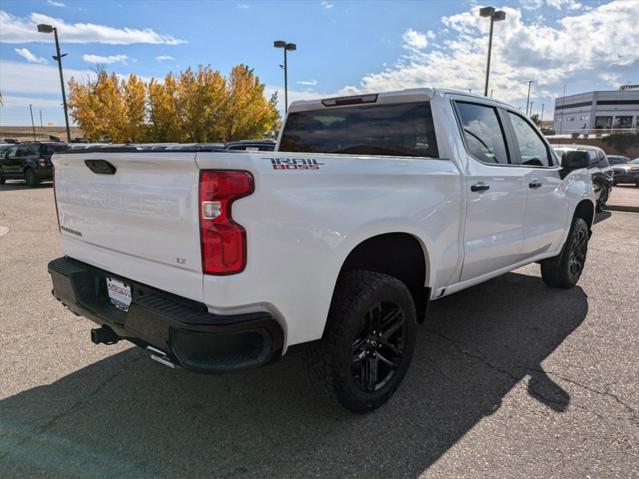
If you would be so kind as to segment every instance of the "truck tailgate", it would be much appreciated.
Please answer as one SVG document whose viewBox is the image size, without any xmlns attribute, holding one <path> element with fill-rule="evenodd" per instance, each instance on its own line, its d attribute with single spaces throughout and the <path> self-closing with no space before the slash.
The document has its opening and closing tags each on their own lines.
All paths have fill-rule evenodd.
<svg viewBox="0 0 639 479">
<path fill-rule="evenodd" d="M 56 197 L 61 230 L 62 247 L 64 254 L 122 276 L 197 300 L 202 300 L 202 274 L 198 212 L 198 185 L 199 171 L 195 161 L 195 153 L 102 153 L 71 153 L 54 156 Z"/>
</svg>

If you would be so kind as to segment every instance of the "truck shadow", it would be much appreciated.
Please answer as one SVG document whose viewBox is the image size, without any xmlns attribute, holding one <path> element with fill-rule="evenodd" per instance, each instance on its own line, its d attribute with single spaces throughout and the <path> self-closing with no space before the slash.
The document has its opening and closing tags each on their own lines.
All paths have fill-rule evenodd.
<svg viewBox="0 0 639 479">
<path fill-rule="evenodd" d="M 569 406 L 570 396 L 546 374 L 541 364 L 584 320 L 589 306 L 583 289 L 559 290 L 547 288 L 537 276 L 511 273 L 432 304 L 427 323 L 419 331 L 417 350 L 409 373 L 397 394 L 384 408 L 365 416 L 349 415 L 306 386 L 303 361 L 299 349 L 272 367 L 224 376 L 204 376 L 167 368 L 148 360 L 140 350 L 131 348 L 84 368 L 49 385 L 28 390 L 0 402 L 2 459 L 9 471 L 67 477 L 72 475 L 156 477 L 251 476 L 331 476 L 418 477 L 483 418 L 497 411 L 505 395 L 523 379 L 530 398 L 561 414 Z"/>
</svg>

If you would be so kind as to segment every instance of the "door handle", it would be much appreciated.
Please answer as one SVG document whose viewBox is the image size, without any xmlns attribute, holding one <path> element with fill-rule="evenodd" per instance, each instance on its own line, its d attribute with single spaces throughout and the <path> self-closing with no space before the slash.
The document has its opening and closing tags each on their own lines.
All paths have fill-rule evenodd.
<svg viewBox="0 0 639 479">
<path fill-rule="evenodd" d="M 476 192 L 480 192 L 487 191 L 490 187 L 490 186 L 481 182 L 475 184 L 470 186 L 471 191 Z"/>
<path fill-rule="evenodd" d="M 541 182 L 537 181 L 533 181 L 529 183 L 529 188 L 533 189 L 537 189 L 542 187 L 543 185 Z"/>
</svg>

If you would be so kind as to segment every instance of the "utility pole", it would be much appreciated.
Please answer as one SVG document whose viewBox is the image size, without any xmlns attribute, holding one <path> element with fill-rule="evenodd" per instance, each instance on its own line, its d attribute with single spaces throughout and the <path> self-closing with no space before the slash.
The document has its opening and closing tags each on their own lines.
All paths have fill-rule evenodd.
<svg viewBox="0 0 639 479">
<path fill-rule="evenodd" d="M 526 117 L 530 116 L 529 115 L 529 105 L 531 89 L 531 84 L 534 83 L 534 80 L 529 80 L 528 83 L 528 90 L 526 106 Z"/>
<path fill-rule="evenodd" d="M 543 121 L 544 112 L 544 108 L 545 104 L 543 102 L 542 104 L 541 111 L 540 124 L 540 126 Z"/>
<path fill-rule="evenodd" d="M 68 112 L 62 66 L 62 58 L 68 54 L 61 54 L 58 35 L 57 28 L 47 24 L 40 24 L 37 26 L 38 32 L 45 33 L 54 33 L 56 48 L 56 55 L 52 58 L 57 61 L 59 69 L 59 74 L 62 93 L 63 104 L 67 137 L 67 142 L 71 143 L 71 137 L 68 116 Z"/>
<path fill-rule="evenodd" d="M 488 93 L 489 78 L 491 57 L 492 46 L 493 30 L 494 22 L 504 20 L 507 14 L 503 11 L 496 11 L 494 7 L 484 7 L 480 9 L 479 13 L 481 17 L 490 17 L 489 42 L 487 56 L 487 65 L 486 70 L 485 81 L 484 96 L 487 97 Z"/>
<path fill-rule="evenodd" d="M 560 117 L 559 134 L 562 134 L 562 126 L 564 113 L 563 111 L 563 107 L 565 104 L 566 88 L 566 84 L 564 84 L 563 87 L 562 107 L 561 110 Z M 558 109 L 556 108 L 555 108 L 556 110 Z"/>
<path fill-rule="evenodd" d="M 284 84 L 285 106 L 285 114 L 287 114 L 288 104 L 288 97 L 287 74 L 287 51 L 296 51 L 296 44 L 292 43 L 288 43 L 280 40 L 274 42 L 274 48 L 282 48 L 284 51 L 284 62 L 283 66 L 284 74 Z"/>
<path fill-rule="evenodd" d="M 30 112 L 32 127 L 34 141 L 37 141 L 36 133 L 33 115 L 32 106 L 30 103 L 29 106 Z"/>
</svg>

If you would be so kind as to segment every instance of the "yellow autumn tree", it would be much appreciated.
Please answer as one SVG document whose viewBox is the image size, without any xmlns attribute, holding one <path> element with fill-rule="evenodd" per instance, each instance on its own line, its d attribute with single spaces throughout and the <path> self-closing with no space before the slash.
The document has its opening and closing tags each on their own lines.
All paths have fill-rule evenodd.
<svg viewBox="0 0 639 479">
<path fill-rule="evenodd" d="M 166 77 L 163 83 L 152 79 L 148 85 L 149 113 L 149 141 L 158 142 L 180 142 L 183 136 L 181 131 L 182 123 L 178 114 L 177 84 L 172 74 L 170 72 Z"/>
<path fill-rule="evenodd" d="M 146 111 L 146 96 L 147 98 L 146 85 L 135 74 L 131 74 L 127 80 L 122 82 L 122 90 L 125 112 L 124 139 L 121 141 L 130 142 L 139 142 L 144 141 L 147 136 Z"/>
<path fill-rule="evenodd" d="M 222 123 L 225 128 L 224 141 L 236 140 L 250 138 L 259 138 L 275 128 L 279 120 L 279 114 L 275 106 L 274 97 L 270 101 L 264 97 L 265 85 L 261 84 L 251 68 L 245 65 L 237 65 L 232 69 L 228 84 L 228 98 L 224 110 Z"/>
<path fill-rule="evenodd" d="M 100 71 L 95 82 L 80 83 L 73 79 L 69 82 L 71 115 L 91 141 L 136 142 L 225 142 L 231 140 L 262 137 L 278 127 L 279 117 L 276 95 L 268 99 L 264 95 L 265 87 L 251 69 L 242 64 L 233 68 L 228 79 L 209 66 L 199 66 L 196 72 L 190 68 L 176 76 L 170 73 L 161 81 L 153 79 L 146 83 L 133 74 L 126 80 L 121 80 L 115 75 Z"/>
</svg>

